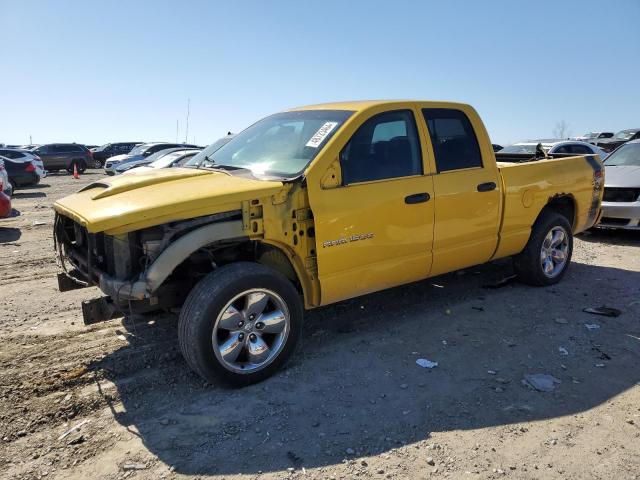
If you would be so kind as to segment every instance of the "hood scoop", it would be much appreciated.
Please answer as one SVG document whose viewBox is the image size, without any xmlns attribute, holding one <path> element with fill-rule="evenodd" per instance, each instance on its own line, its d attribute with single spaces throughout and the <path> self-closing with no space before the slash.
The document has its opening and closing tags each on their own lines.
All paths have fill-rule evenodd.
<svg viewBox="0 0 640 480">
<path fill-rule="evenodd" d="M 185 169 L 167 171 L 165 172 L 151 171 L 143 175 L 121 175 L 107 181 L 100 181 L 92 183 L 80 190 L 80 192 L 96 189 L 102 189 L 90 198 L 94 200 L 105 198 L 125 192 L 150 186 L 201 175 L 210 175 L 211 172 L 201 170 Z"/>
</svg>

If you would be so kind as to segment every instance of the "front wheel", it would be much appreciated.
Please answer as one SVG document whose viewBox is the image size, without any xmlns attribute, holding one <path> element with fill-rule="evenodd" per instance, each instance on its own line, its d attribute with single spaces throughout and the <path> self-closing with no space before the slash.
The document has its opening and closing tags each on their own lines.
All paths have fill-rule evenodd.
<svg viewBox="0 0 640 480">
<path fill-rule="evenodd" d="M 224 266 L 211 273 L 196 285 L 187 298 L 180 313 L 179 324 L 179 342 L 182 353 L 190 367 L 203 378 L 212 383 L 219 379 L 238 386 L 255 383 L 268 377 L 285 364 L 294 351 L 302 332 L 303 309 L 299 294 L 289 280 L 277 272 L 260 264 L 245 262 L 239 262 Z"/>
<path fill-rule="evenodd" d="M 572 258 L 573 240 L 572 230 L 567 218 L 555 212 L 545 212 L 536 220 L 529 240 L 524 250 L 514 258 L 514 267 L 519 279 L 525 283 L 536 286 L 547 286 L 559 282 L 566 272 Z"/>
</svg>

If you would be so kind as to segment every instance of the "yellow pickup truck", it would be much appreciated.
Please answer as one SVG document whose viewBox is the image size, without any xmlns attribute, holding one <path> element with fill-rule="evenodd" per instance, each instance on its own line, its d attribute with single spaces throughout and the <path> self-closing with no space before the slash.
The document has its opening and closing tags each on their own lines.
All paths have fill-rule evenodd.
<svg viewBox="0 0 640 480">
<path fill-rule="evenodd" d="M 408 101 L 361 101 L 308 106 L 270 115 L 249 127 L 220 148 L 206 148 L 182 168 L 146 171 L 100 180 L 55 203 L 54 241 L 64 270 L 58 277 L 60 291 L 96 284 L 107 296 L 82 304 L 85 324 L 112 318 L 116 312 L 142 312 L 181 306 L 179 321 L 179 345 L 189 365 L 206 380 L 222 379 L 240 385 L 259 381 L 276 371 L 291 355 L 301 335 L 304 310 L 509 256 L 514 258 L 515 271 L 525 283 L 546 286 L 561 280 L 572 258 L 573 234 L 591 227 L 599 216 L 604 173 L 600 159 L 593 155 L 555 158 L 506 158 L 498 163 L 488 135 L 476 111 L 468 105 L 446 102 Z"/>
</svg>

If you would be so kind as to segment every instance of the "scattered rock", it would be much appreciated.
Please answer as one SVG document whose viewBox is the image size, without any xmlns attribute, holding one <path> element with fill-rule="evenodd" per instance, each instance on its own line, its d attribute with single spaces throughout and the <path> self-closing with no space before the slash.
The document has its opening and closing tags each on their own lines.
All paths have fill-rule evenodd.
<svg viewBox="0 0 640 480">
<path fill-rule="evenodd" d="M 350 455 L 355 455 L 355 450 L 352 448 L 347 448 L 346 451 L 347 454 Z"/>
<path fill-rule="evenodd" d="M 596 324 L 585 324 L 585 327 L 589 330 L 591 331 L 596 330 L 600 328 L 600 325 Z"/>
<path fill-rule="evenodd" d="M 148 465 L 144 463 L 125 463 L 122 467 L 124 471 L 144 470 L 148 468 Z"/>
<path fill-rule="evenodd" d="M 407 389 L 409 385 L 405 383 L 404 383 L 400 385 L 400 388 L 403 389 Z"/>
<path fill-rule="evenodd" d="M 416 364 L 424 368 L 432 369 L 438 366 L 438 362 L 436 362 L 421 358 L 420 358 L 416 360 Z"/>
<path fill-rule="evenodd" d="M 553 320 L 555 321 L 555 323 L 564 325 L 569 323 L 567 319 L 563 318 L 557 318 Z"/>
<path fill-rule="evenodd" d="M 426 460 L 426 462 L 428 465 L 435 466 L 435 462 L 433 458 L 431 457 L 427 457 Z"/>
<path fill-rule="evenodd" d="M 559 379 L 547 374 L 525 374 L 522 381 L 523 385 L 541 392 L 550 392 L 555 389 L 555 385 L 561 383 Z"/>
</svg>

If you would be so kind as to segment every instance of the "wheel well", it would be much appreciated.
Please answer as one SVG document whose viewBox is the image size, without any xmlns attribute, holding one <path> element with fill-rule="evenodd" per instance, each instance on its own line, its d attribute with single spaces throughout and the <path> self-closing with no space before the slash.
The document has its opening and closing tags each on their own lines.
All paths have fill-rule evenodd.
<svg viewBox="0 0 640 480">
<path fill-rule="evenodd" d="M 575 229 L 575 215 L 576 211 L 575 204 L 575 200 L 570 195 L 559 195 L 550 199 L 546 206 L 543 209 L 541 213 L 546 211 L 550 211 L 558 213 L 566 218 L 571 226 Z"/>
<path fill-rule="evenodd" d="M 302 288 L 293 265 L 287 255 L 277 247 L 256 241 L 243 241 L 205 247 L 195 251 L 173 270 L 172 275 L 193 277 L 194 273 L 196 277 L 201 277 L 224 265 L 241 261 L 259 263 L 273 269 L 289 279 L 297 290 L 302 293 Z"/>
</svg>

